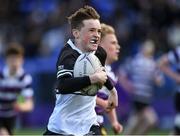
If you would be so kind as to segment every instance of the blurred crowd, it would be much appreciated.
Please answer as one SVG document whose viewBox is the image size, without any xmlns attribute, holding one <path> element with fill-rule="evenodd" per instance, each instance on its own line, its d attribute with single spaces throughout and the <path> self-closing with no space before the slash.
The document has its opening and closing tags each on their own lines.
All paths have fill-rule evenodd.
<svg viewBox="0 0 180 136">
<path fill-rule="evenodd" d="M 6 0 L 7 1 L 0 0 L 0 55 L 3 55 L 4 49 L 12 42 L 19 42 L 25 48 L 26 56 L 27 57 L 46 56 L 50 56 L 61 49 L 67 37 L 70 33 L 67 23 L 67 16 L 71 14 L 73 11 L 86 4 L 93 6 L 100 13 L 102 21 L 115 27 L 116 29 L 119 41 L 122 47 L 121 55 L 126 56 L 134 54 L 143 41 L 148 38 L 153 40 L 156 46 L 157 53 L 162 53 L 167 51 L 180 43 L 180 2 L 177 0 L 108 0 L 75 0 L 77 1 L 69 0 L 12 0 L 14 1 Z"/>
</svg>

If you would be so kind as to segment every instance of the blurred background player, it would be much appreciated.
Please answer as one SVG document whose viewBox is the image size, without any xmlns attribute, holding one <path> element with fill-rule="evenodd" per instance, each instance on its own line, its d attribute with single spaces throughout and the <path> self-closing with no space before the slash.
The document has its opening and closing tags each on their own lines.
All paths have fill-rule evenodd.
<svg viewBox="0 0 180 136">
<path fill-rule="evenodd" d="M 177 83 L 176 90 L 174 97 L 174 102 L 176 113 L 176 115 L 174 121 L 174 134 L 176 135 L 180 135 L 180 46 L 178 46 L 173 50 L 162 56 L 159 60 L 159 65 L 162 71 L 170 77 Z M 174 67 L 176 69 L 173 69 L 173 65 Z"/>
<path fill-rule="evenodd" d="M 132 96 L 133 110 L 129 118 L 126 126 L 125 127 L 124 133 L 125 135 L 136 134 L 146 134 L 150 129 L 154 127 L 157 122 L 157 117 L 156 113 L 151 105 L 153 94 L 153 87 L 154 83 L 158 85 L 162 85 L 162 76 L 158 70 L 156 64 L 156 63 L 153 57 L 154 55 L 155 48 L 154 44 L 152 40 L 146 40 L 143 44 L 140 51 L 132 60 L 132 61 L 127 63 L 126 71 L 127 70 L 125 75 L 129 75 L 132 83 L 133 89 L 131 90 Z"/>
<path fill-rule="evenodd" d="M 30 75 L 25 73 L 23 67 L 23 59 L 24 51 L 19 44 L 15 43 L 12 43 L 6 51 L 5 55 L 6 61 L 6 65 L 3 70 L 0 74 L 0 135 L 12 135 L 16 120 L 16 116 L 18 112 L 24 112 L 31 111 L 33 108 L 33 98 L 32 100 L 33 95 L 33 91 L 31 87 L 32 79 Z M 22 96 L 21 98 L 19 97 Z"/>
<path fill-rule="evenodd" d="M 110 78 L 114 85 L 117 83 L 117 78 L 113 72 L 111 68 L 111 64 L 116 61 L 118 60 L 119 50 L 120 50 L 120 46 L 118 43 L 114 28 L 110 26 L 105 24 L 101 24 L 101 39 L 100 46 L 103 47 L 107 54 L 105 69 L 109 78 Z M 119 122 L 116 113 L 116 109 L 111 109 L 113 110 L 108 109 L 108 96 L 109 92 L 107 88 L 105 87 L 104 87 L 98 91 L 96 101 L 97 104 L 95 109 L 98 116 L 98 122 L 101 126 L 101 130 L 102 134 L 106 135 L 107 134 L 106 130 L 103 125 L 104 121 L 103 113 L 107 113 L 108 116 L 115 134 L 119 134 L 122 130 L 122 126 Z"/>
</svg>

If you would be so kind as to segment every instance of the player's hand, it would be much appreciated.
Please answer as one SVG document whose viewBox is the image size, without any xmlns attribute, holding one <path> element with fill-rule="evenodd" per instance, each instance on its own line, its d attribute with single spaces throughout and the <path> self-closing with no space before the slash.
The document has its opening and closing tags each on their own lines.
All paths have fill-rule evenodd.
<svg viewBox="0 0 180 136">
<path fill-rule="evenodd" d="M 108 106 L 109 104 L 108 108 L 111 109 L 112 109 L 118 106 L 118 98 L 117 91 L 114 87 L 110 92 L 110 94 L 108 98 Z"/>
<path fill-rule="evenodd" d="M 13 105 L 15 111 L 18 112 L 20 111 L 19 105 L 16 101 Z"/>
<path fill-rule="evenodd" d="M 89 77 L 91 81 L 91 84 L 97 83 L 101 85 L 102 85 L 106 82 L 107 78 L 107 73 L 106 75 L 105 69 L 106 68 L 102 67 L 101 68 L 97 70 L 94 74 L 90 75 Z"/>
<path fill-rule="evenodd" d="M 123 126 L 117 121 L 118 122 L 114 122 L 112 125 L 112 129 L 113 127 L 114 134 L 120 134 L 123 130 Z"/>
</svg>

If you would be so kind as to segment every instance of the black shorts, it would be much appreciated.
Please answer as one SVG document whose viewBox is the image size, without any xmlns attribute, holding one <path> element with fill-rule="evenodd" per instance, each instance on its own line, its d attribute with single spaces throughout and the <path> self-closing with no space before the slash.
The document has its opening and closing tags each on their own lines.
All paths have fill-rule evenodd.
<svg viewBox="0 0 180 136">
<path fill-rule="evenodd" d="M 149 106 L 149 104 L 144 103 L 136 101 L 134 101 L 133 104 L 134 107 L 136 112 L 140 112 L 145 109 L 145 108 Z"/>
<path fill-rule="evenodd" d="M 174 98 L 175 96 L 174 101 L 174 103 L 176 111 L 176 112 L 180 113 L 180 92 L 176 92 Z"/>
<path fill-rule="evenodd" d="M 90 130 L 88 134 L 86 134 L 87 136 L 90 135 L 103 135 L 101 134 L 101 130 L 100 126 L 94 125 L 90 128 Z M 55 132 L 49 131 L 47 128 L 46 131 L 43 135 L 62 135 L 64 134 L 53 133 Z M 72 135 L 65 135 L 68 136 L 74 136 Z"/>
<path fill-rule="evenodd" d="M 13 134 L 13 130 L 15 126 L 16 118 L 15 116 L 11 117 L 0 117 L 0 128 L 6 128 L 11 136 Z"/>
</svg>

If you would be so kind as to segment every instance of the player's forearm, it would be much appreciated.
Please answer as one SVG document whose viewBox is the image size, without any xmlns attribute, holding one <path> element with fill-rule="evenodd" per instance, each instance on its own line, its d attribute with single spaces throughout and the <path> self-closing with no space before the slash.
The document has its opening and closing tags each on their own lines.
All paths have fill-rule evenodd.
<svg viewBox="0 0 180 136">
<path fill-rule="evenodd" d="M 109 106 L 107 107 L 111 109 L 112 109 L 118 106 L 118 98 L 117 91 L 115 87 L 113 87 L 113 88 L 110 92 L 108 99 Z"/>
<path fill-rule="evenodd" d="M 86 76 L 84 77 L 68 78 L 62 78 L 57 81 L 57 88 L 60 92 L 62 94 L 66 94 L 73 93 L 73 92 L 81 90 L 81 89 L 90 85 L 91 85 L 91 84 L 90 80 L 88 76 Z"/>
<path fill-rule="evenodd" d="M 102 98 L 97 97 L 96 100 L 96 104 L 104 108 L 105 110 L 107 108 L 108 104 L 107 100 L 103 100 Z"/>
<path fill-rule="evenodd" d="M 117 116 L 116 113 L 116 109 L 112 109 L 109 113 L 108 111 L 108 116 L 110 121 L 112 125 L 117 122 L 118 122 Z"/>
<path fill-rule="evenodd" d="M 178 83 L 180 83 L 180 74 L 176 72 L 174 72 L 168 65 L 164 65 L 160 67 L 163 72 L 174 80 Z"/>
<path fill-rule="evenodd" d="M 176 72 L 172 71 L 170 67 L 161 67 L 161 69 L 165 74 L 166 72 L 166 76 L 167 75 L 173 79 L 177 82 L 180 83 L 180 74 L 179 74 Z"/>
</svg>

